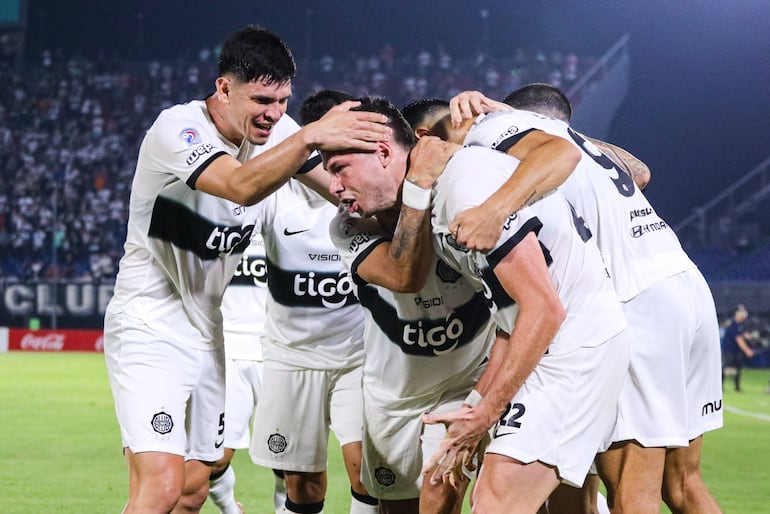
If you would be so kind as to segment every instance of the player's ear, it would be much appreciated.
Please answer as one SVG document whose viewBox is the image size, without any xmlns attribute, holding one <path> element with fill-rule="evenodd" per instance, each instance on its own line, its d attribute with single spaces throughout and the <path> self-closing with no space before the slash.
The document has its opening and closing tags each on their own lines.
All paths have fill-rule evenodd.
<svg viewBox="0 0 770 514">
<path fill-rule="evenodd" d="M 215 83 L 218 95 L 221 101 L 228 102 L 229 100 L 229 95 L 231 87 L 231 81 L 227 78 L 221 76 L 217 78 Z"/>
<path fill-rule="evenodd" d="M 389 142 L 378 142 L 378 148 L 376 152 L 378 159 L 380 163 L 383 168 L 388 166 L 392 160 L 393 156 L 393 150 Z"/>
<path fill-rule="evenodd" d="M 415 134 L 418 139 L 424 136 L 428 136 L 432 135 L 429 128 L 420 126 L 422 127 L 417 127 L 415 130 Z"/>
</svg>

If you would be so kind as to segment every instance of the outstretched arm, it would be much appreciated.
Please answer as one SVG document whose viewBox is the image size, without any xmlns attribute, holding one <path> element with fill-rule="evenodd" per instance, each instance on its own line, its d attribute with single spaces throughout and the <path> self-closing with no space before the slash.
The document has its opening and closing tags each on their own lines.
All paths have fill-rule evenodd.
<svg viewBox="0 0 770 514">
<path fill-rule="evenodd" d="M 349 101 L 338 110 L 333 110 L 317 121 L 307 125 L 274 147 L 242 164 L 230 155 L 220 155 L 200 174 L 195 183 L 196 189 L 245 205 L 253 205 L 279 188 L 301 168 L 314 150 L 358 149 L 364 151 L 373 151 L 377 146 L 376 142 L 385 139 L 391 130 L 385 125 L 387 118 L 379 113 L 343 110 L 357 104 Z"/>
<path fill-rule="evenodd" d="M 494 193 L 480 205 L 459 213 L 450 223 L 449 229 L 455 236 L 456 241 L 470 249 L 484 252 L 492 249 L 500 236 L 506 219 L 513 213 L 541 198 L 564 182 L 576 167 L 581 157 L 580 150 L 565 139 L 536 130 L 529 133 L 506 151 L 521 161 L 513 175 Z"/>
</svg>

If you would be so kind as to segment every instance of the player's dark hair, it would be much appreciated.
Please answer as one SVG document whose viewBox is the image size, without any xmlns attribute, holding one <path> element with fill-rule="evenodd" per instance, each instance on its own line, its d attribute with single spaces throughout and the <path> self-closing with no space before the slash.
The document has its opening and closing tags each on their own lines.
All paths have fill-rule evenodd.
<svg viewBox="0 0 770 514">
<path fill-rule="evenodd" d="M 323 89 L 308 96 L 303 102 L 300 108 L 300 118 L 302 125 L 306 125 L 319 119 L 333 107 L 346 101 L 354 99 L 353 95 L 343 91 L 331 89 Z"/>
<path fill-rule="evenodd" d="M 391 102 L 386 99 L 378 97 L 365 97 L 356 100 L 361 102 L 361 105 L 353 108 L 350 110 L 357 111 L 377 112 L 388 117 L 388 122 L 386 123 L 392 130 L 394 140 L 409 151 L 416 143 L 416 137 L 411 127 L 404 118 L 402 114 Z"/>
<path fill-rule="evenodd" d="M 503 102 L 517 109 L 526 110 L 536 112 L 556 118 L 569 123 L 572 114 L 572 110 L 570 102 L 567 96 L 558 88 L 549 84 L 543 83 L 533 83 L 521 87 L 506 96 Z"/>
<path fill-rule="evenodd" d="M 245 28 L 232 34 L 222 47 L 219 60 L 219 75 L 223 76 L 229 74 L 234 75 L 238 81 L 245 83 L 256 81 L 263 81 L 266 85 L 287 83 L 294 78 L 296 71 L 296 65 L 291 52 L 285 42 L 268 30 L 254 25 L 250 25 Z"/>
<path fill-rule="evenodd" d="M 439 99 L 423 99 L 413 101 L 406 105 L 402 110 L 402 114 L 413 130 L 425 121 L 429 117 L 439 111 L 447 110 L 450 104 L 447 100 Z"/>
</svg>

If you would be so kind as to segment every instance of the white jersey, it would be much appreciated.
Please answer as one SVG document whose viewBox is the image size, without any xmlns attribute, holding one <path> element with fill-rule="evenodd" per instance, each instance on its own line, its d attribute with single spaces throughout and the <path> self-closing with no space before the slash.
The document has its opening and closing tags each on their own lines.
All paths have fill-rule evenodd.
<svg viewBox="0 0 770 514">
<path fill-rule="evenodd" d="M 518 313 L 518 308 L 496 279 L 493 268 L 529 233 L 534 231 L 539 241 L 554 285 L 567 314 L 559 332 L 549 347 L 549 353 L 556 354 L 571 352 L 578 348 L 600 345 L 623 330 L 627 324 L 620 304 L 599 252 L 589 231 L 575 211 L 559 192 L 555 192 L 529 207 L 522 209 L 508 218 L 501 236 L 493 249 L 485 254 L 458 245 L 448 230 L 448 224 L 460 212 L 480 204 L 499 188 L 513 173 L 519 161 L 508 155 L 480 147 L 465 147 L 454 154 L 434 187 L 433 210 L 433 229 L 439 252 L 465 276 L 474 277 L 484 284 L 485 292 L 492 301 L 495 318 L 500 327 L 510 333 Z"/>
<path fill-rule="evenodd" d="M 463 142 L 467 145 L 481 145 L 505 152 L 531 130 L 539 130 L 569 140 L 581 150 L 582 157 L 576 169 L 559 189 L 581 215 L 593 233 L 614 281 L 615 288 L 621 301 L 627 301 L 660 280 L 695 267 L 682 248 L 677 236 L 665 221 L 661 219 L 628 174 L 623 171 L 588 140 L 561 121 L 528 111 L 514 110 L 479 116 Z"/>
<path fill-rule="evenodd" d="M 267 259 L 269 297 L 267 301 L 266 336 L 263 340 L 265 366 L 282 369 L 311 369 L 320 370 L 343 369 L 360 365 L 363 360 L 363 312 L 354 293 L 350 276 L 329 236 L 329 223 L 336 213 L 336 208 L 321 196 L 295 180 L 291 180 L 258 205 L 261 213 L 256 224 L 264 239 Z"/>
<path fill-rule="evenodd" d="M 195 181 L 212 161 L 223 154 L 228 154 L 243 162 L 274 146 L 300 128 L 286 115 L 276 125 L 265 145 L 254 146 L 246 140 L 238 148 L 223 137 L 216 129 L 207 111 L 205 101 L 198 100 L 164 110 L 146 134 L 140 149 L 130 200 L 127 237 L 110 308 L 114 312 L 123 312 L 140 319 L 158 333 L 183 341 L 195 348 L 207 349 L 222 344 L 220 305 L 223 293 L 251 237 L 255 221 L 252 209 L 196 190 Z"/>
<path fill-rule="evenodd" d="M 377 245 L 390 240 L 390 236 L 374 218 L 361 219 L 341 210 L 330 226 L 331 237 L 347 265 L 351 268 L 356 291 L 366 314 L 365 337 L 364 387 L 369 391 L 367 398 L 375 398 L 381 408 L 391 411 L 401 411 L 424 407 L 426 401 L 435 401 L 436 396 L 457 387 L 467 387 L 468 382 L 486 360 L 494 338 L 494 327 L 483 295 L 458 273 L 436 257 L 425 285 L 419 293 L 399 293 L 364 282 L 356 273 L 358 265 Z"/>
<path fill-rule="evenodd" d="M 267 296 L 267 272 L 264 242 L 261 234 L 254 234 L 236 269 L 232 279 L 224 293 L 221 307 L 222 311 L 226 357 L 230 359 L 262 361 L 262 345 L 261 340 L 264 334 Z"/>
</svg>

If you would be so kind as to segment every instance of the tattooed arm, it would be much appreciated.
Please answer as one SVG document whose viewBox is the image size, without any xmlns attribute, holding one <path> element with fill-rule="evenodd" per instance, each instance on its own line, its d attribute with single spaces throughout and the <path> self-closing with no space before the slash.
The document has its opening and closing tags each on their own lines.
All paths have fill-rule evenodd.
<svg viewBox="0 0 770 514">
<path fill-rule="evenodd" d="M 422 208 L 409 207 L 402 202 L 397 218 L 389 219 L 385 212 L 378 215 L 379 222 L 392 232 L 392 241 L 380 244 L 358 265 L 356 272 L 362 279 L 372 284 L 379 285 L 396 292 L 418 292 L 423 286 L 428 275 L 433 258 L 432 234 L 430 221 L 431 211 L 429 202 Z M 423 190 L 428 194 L 433 184 L 451 156 L 459 147 L 433 137 L 425 137 L 420 139 L 410 154 L 410 166 L 404 179 Z"/>
<path fill-rule="evenodd" d="M 614 145 L 598 140 L 591 138 L 587 138 L 604 153 L 609 157 L 624 171 L 630 175 L 636 184 L 641 190 L 645 189 L 651 178 L 651 173 L 649 167 L 643 162 L 625 150 Z"/>
</svg>

